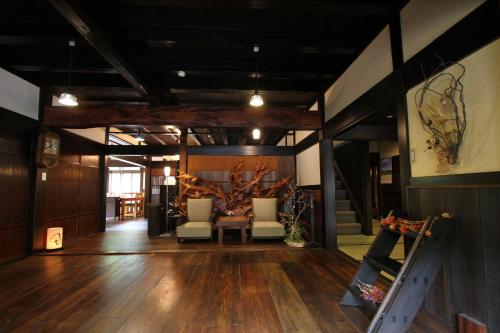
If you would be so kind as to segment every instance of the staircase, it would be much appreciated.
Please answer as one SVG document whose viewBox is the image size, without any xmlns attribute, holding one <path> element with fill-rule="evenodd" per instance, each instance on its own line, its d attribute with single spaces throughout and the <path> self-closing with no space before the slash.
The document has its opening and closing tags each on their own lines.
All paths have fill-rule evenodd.
<svg viewBox="0 0 500 333">
<path fill-rule="evenodd" d="M 354 210 L 352 210 L 351 201 L 347 197 L 346 191 L 343 182 L 340 180 L 336 180 L 335 195 L 336 201 L 336 205 L 337 235 L 354 235 L 361 234 L 361 224 L 357 222 L 356 214 Z"/>
</svg>

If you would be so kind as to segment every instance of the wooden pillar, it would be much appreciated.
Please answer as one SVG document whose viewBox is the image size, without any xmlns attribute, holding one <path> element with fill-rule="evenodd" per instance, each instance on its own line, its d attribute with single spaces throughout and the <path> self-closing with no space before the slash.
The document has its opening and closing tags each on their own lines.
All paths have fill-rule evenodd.
<svg viewBox="0 0 500 333">
<path fill-rule="evenodd" d="M 30 161 L 30 181 L 29 194 L 28 221 L 26 249 L 28 254 L 35 252 L 39 252 L 44 250 L 45 235 L 45 231 L 43 223 L 41 201 L 43 189 L 44 181 L 42 181 L 42 173 L 48 170 L 39 168 L 37 159 L 40 141 L 40 134 L 43 130 L 43 126 L 39 123 L 32 136 L 32 141 Z M 44 89 L 40 89 L 39 98 L 39 107 L 38 118 L 42 120 L 46 104 L 47 105 L 51 105 L 52 101 L 52 94 L 48 91 Z"/>
<path fill-rule="evenodd" d="M 326 248 L 337 248 L 337 242 L 336 218 L 335 211 L 335 176 L 333 148 L 333 139 L 324 136 L 325 112 L 325 104 L 324 95 L 322 92 L 318 99 L 318 107 L 321 114 L 322 129 L 319 133 L 320 163 L 321 191 L 322 216 L 323 220 L 323 229 L 325 244 Z"/>
<path fill-rule="evenodd" d="M 103 150 L 99 154 L 99 172 L 100 194 L 100 200 L 99 223 L 99 232 L 106 232 L 106 207 L 108 174 L 107 156 Z M 109 127 L 106 127 L 105 136 L 105 140 L 104 145 L 108 145 L 109 141 Z"/>
<path fill-rule="evenodd" d="M 400 179 L 401 201 L 402 210 L 406 212 L 408 207 L 407 198 L 407 185 L 409 184 L 410 172 L 408 120 L 407 115 L 408 111 L 407 107 L 406 94 L 404 94 L 395 98 L 395 102 L 397 121 L 397 125 L 399 149 Z M 405 86 L 404 73 L 402 70 L 402 66 L 404 62 L 402 46 L 402 42 L 400 18 L 399 12 L 395 12 L 391 16 L 389 24 L 393 65 L 394 70 L 400 70 L 401 72 L 402 85 Z"/>
<path fill-rule="evenodd" d="M 145 183 L 144 194 L 144 217 L 147 218 L 148 216 L 148 205 L 151 201 L 151 160 L 152 160 L 151 156 L 148 156 L 148 163 L 144 174 L 145 180 L 144 185 Z"/>
<path fill-rule="evenodd" d="M 188 171 L 187 169 L 188 165 L 187 146 L 187 132 L 183 130 L 180 136 L 180 146 L 179 153 L 180 157 L 179 162 L 179 170 L 186 172 Z M 180 195 L 180 193 L 183 189 L 181 185 L 179 184 L 178 190 Z"/>
</svg>

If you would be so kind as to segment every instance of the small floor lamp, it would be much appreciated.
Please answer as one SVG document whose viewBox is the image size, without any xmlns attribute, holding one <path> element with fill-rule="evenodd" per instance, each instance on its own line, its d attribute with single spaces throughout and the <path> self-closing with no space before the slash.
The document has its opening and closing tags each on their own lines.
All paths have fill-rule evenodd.
<svg viewBox="0 0 500 333">
<path fill-rule="evenodd" d="M 166 166 L 164 169 L 164 173 L 165 179 L 164 183 L 166 186 L 166 223 L 165 236 L 169 236 L 171 235 L 168 231 L 169 213 L 168 215 L 169 209 L 169 185 L 174 186 L 176 185 L 176 180 L 175 176 L 170 176 L 171 170 L 170 166 Z"/>
</svg>

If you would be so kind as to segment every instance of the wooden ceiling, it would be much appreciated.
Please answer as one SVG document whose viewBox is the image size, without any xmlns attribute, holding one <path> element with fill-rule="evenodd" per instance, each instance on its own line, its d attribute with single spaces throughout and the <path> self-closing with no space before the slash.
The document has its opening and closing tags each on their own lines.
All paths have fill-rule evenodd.
<svg viewBox="0 0 500 333">
<path fill-rule="evenodd" d="M 68 81 L 69 56 L 68 41 L 74 38 L 72 88 L 82 106 L 124 105 L 246 106 L 255 88 L 255 76 L 259 78 L 259 88 L 268 106 L 309 109 L 316 100 L 317 95 L 331 85 L 387 23 L 391 14 L 398 12 L 405 2 L 400 0 L 330 1 L 282 0 L 257 1 L 193 0 L 142 0 L 96 1 L 54 0 L 49 1 L 17 0 L 3 5 L 0 14 L 0 61 L 3 67 L 43 88 L 47 92 L 57 95 L 66 89 Z M 199 135 L 200 144 L 241 144 L 248 141 L 251 128 L 193 128 L 192 133 L 214 133 L 212 139 L 206 135 Z M 286 133 L 285 129 L 266 129 L 260 144 L 274 144 Z M 256 71 L 256 56 L 253 50 L 254 45 L 259 45 Z M 179 77 L 178 71 L 185 71 L 186 77 Z"/>
</svg>

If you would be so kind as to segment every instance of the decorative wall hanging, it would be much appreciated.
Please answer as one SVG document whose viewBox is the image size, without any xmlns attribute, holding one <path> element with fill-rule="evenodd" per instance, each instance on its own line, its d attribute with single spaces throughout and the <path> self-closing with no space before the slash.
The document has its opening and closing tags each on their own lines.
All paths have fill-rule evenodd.
<svg viewBox="0 0 500 333">
<path fill-rule="evenodd" d="M 465 106 L 463 95 L 463 87 L 462 80 L 465 74 L 465 68 L 462 64 L 454 62 L 444 62 L 440 57 L 440 65 L 434 70 L 429 78 L 426 78 L 424 73 L 425 82 L 422 88 L 418 89 L 415 94 L 415 103 L 418 109 L 418 114 L 424 129 L 430 136 L 426 141 L 427 146 L 427 150 L 433 150 L 436 155 L 438 163 L 437 168 L 437 173 L 444 173 L 448 172 L 451 166 L 455 166 L 459 160 L 459 154 L 467 124 Z M 450 70 L 453 67 L 457 67 L 457 74 L 453 74 Z"/>
<path fill-rule="evenodd" d="M 233 166 L 230 176 L 231 190 L 226 194 L 219 185 L 208 180 L 179 171 L 179 183 L 183 189 L 173 206 L 177 208 L 180 215 L 185 215 L 186 211 L 186 202 L 187 198 L 204 198 L 213 197 L 216 211 L 228 215 L 247 215 L 251 209 L 251 198 L 271 198 L 276 197 L 279 191 L 290 181 L 291 177 L 283 178 L 267 189 L 261 188 L 261 181 L 263 177 L 272 171 L 265 164 L 261 165 L 260 160 L 257 164 L 255 174 L 251 179 L 245 182 L 243 180 L 243 170 L 242 172 L 243 161 L 240 161 Z"/>
</svg>

